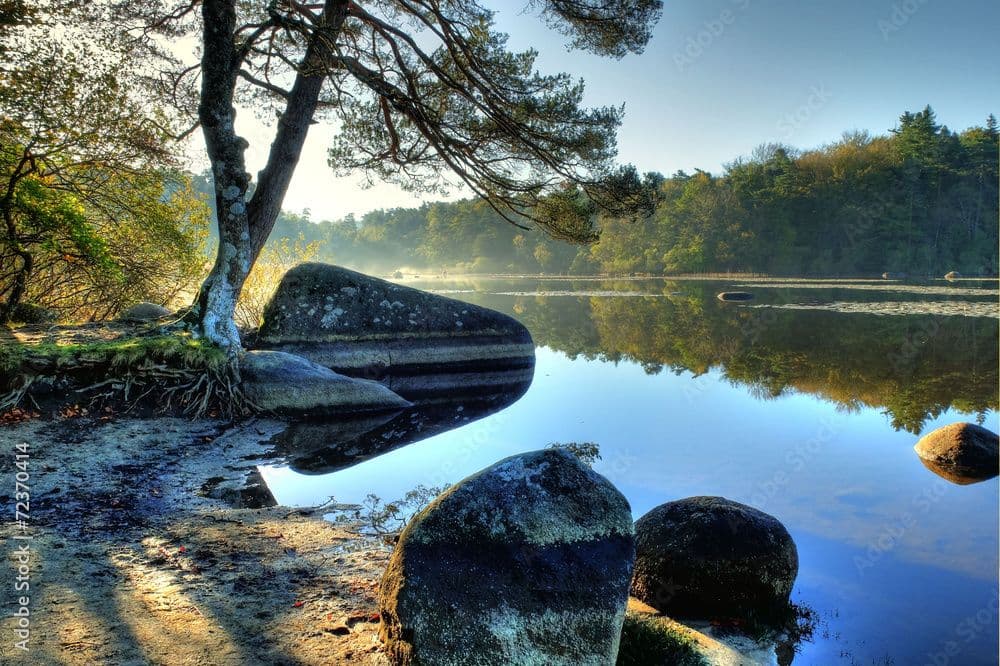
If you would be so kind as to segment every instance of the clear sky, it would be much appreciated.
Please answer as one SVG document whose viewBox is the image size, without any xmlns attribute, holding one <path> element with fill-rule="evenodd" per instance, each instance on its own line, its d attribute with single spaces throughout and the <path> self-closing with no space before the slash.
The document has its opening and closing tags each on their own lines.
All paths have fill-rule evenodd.
<svg viewBox="0 0 1000 666">
<path fill-rule="evenodd" d="M 534 12 L 523 12 L 524 0 L 482 2 L 497 11 L 498 28 L 509 33 L 513 49 L 536 48 L 540 53 L 537 64 L 542 72 L 567 71 L 586 80 L 588 105 L 626 105 L 626 116 L 619 135 L 620 158 L 644 171 L 654 170 L 669 175 L 679 169 L 721 172 L 724 164 L 763 143 L 780 142 L 807 149 L 837 139 L 845 130 L 860 129 L 882 134 L 893 127 L 900 113 L 932 104 L 941 122 L 956 130 L 983 123 L 988 112 L 1000 115 L 1000 3 L 996 0 L 826 0 L 666 0 L 663 14 L 646 53 L 616 61 L 565 50 L 561 37 L 545 28 Z M 387 186 L 360 190 L 357 177 L 335 180 L 326 165 L 325 152 L 333 129 L 317 125 L 313 128 L 284 206 L 287 211 L 311 210 L 313 219 L 334 219 L 379 208 L 416 204 L 420 201 Z M 254 174 L 263 163 L 270 134 L 246 113 L 241 116 L 242 130 L 252 145 L 247 157 Z"/>
</svg>

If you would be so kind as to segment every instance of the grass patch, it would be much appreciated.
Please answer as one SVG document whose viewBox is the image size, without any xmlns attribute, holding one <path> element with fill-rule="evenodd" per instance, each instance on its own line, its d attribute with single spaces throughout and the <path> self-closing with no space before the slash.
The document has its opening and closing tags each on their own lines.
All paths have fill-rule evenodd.
<svg viewBox="0 0 1000 666">
<path fill-rule="evenodd" d="M 630 612 L 626 614 L 622 630 L 617 666 L 661 666 L 667 664 L 679 666 L 709 666 L 708 662 L 700 655 L 692 638 L 675 630 L 667 623 L 655 617 L 644 616 Z"/>
</svg>

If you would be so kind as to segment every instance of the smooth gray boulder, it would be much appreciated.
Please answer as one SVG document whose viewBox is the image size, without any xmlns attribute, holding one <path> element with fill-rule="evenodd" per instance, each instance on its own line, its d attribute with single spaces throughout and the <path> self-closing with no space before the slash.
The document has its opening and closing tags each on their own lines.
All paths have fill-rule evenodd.
<svg viewBox="0 0 1000 666">
<path fill-rule="evenodd" d="M 278 413 L 315 416 L 356 412 L 405 409 L 412 404 L 377 382 L 346 377 L 308 360 L 288 353 L 271 351 L 248 351 L 241 360 L 240 369 L 243 390 L 247 398 L 259 409 Z"/>
<path fill-rule="evenodd" d="M 719 497 L 699 496 L 666 503 L 654 508 L 636 522 L 637 555 L 631 593 L 641 601 L 672 617 L 695 618 L 747 618 L 762 619 L 778 615 L 786 608 L 798 570 L 797 549 L 786 528 L 775 518 L 752 507 Z"/>
<path fill-rule="evenodd" d="M 1000 466 L 1000 436 L 975 424 L 960 422 L 941 427 L 920 438 L 914 448 L 924 464 L 941 477 L 960 485 L 966 485 L 998 476 Z"/>
<path fill-rule="evenodd" d="M 618 652 L 634 555 L 633 527 L 628 502 L 612 484 L 562 449 L 548 449 L 509 457 L 451 487 L 406 525 L 391 558 L 380 588 L 381 633 L 393 664 L 505 666 L 535 664 L 575 666 L 614 664 Z"/>
<path fill-rule="evenodd" d="M 158 304 L 147 302 L 142 302 L 132 306 L 123 312 L 118 318 L 123 321 L 147 321 L 156 320 L 173 314 L 171 310 Z"/>
<path fill-rule="evenodd" d="M 287 272 L 265 310 L 255 344 L 257 348 L 282 350 L 300 355 L 335 370 L 366 370 L 374 377 L 378 371 L 406 366 L 421 367 L 473 365 L 507 359 L 533 358 L 534 346 L 528 330 L 514 319 L 496 311 L 400 285 L 328 264 L 303 263 Z"/>
</svg>

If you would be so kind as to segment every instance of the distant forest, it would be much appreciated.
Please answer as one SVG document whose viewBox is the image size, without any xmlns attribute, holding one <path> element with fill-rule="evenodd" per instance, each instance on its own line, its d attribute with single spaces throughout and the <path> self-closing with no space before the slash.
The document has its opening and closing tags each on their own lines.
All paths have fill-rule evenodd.
<svg viewBox="0 0 1000 666">
<path fill-rule="evenodd" d="M 283 212 L 272 235 L 272 243 L 300 242 L 312 258 L 371 272 L 535 273 L 581 275 L 674 274 L 732 272 L 783 275 L 877 275 L 888 272 L 918 276 L 939 276 L 954 269 L 965 275 L 996 275 L 998 262 L 998 126 L 992 114 L 984 125 L 955 132 L 938 123 L 930 106 L 917 113 L 904 113 L 888 135 L 848 132 L 838 141 L 814 150 L 800 151 L 777 143 L 760 147 L 750 157 L 734 160 L 719 176 L 700 170 L 690 174 L 680 171 L 668 178 L 652 172 L 645 177 L 658 196 L 655 212 L 645 219 L 629 220 L 599 217 L 600 240 L 588 245 L 575 245 L 549 238 L 540 230 L 524 231 L 506 223 L 481 200 L 429 203 L 416 208 L 392 208 L 334 221 L 313 221 L 308 216 Z M 194 178 L 196 188 L 210 191 L 206 175 Z"/>
</svg>

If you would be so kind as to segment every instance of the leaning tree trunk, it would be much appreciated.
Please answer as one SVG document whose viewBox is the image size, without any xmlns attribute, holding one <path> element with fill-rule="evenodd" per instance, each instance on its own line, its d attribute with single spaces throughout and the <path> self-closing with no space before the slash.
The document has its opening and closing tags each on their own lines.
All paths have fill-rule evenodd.
<svg viewBox="0 0 1000 666">
<path fill-rule="evenodd" d="M 348 0 L 326 0 L 322 21 L 315 28 L 294 83 L 286 98 L 286 108 L 280 119 L 266 166 L 260 173 L 253 197 L 246 199 L 251 176 L 246 172 L 245 153 L 248 143 L 235 132 L 234 94 L 242 57 L 236 43 L 236 21 L 235 0 L 205 0 L 202 7 L 204 41 L 199 116 L 213 173 L 219 233 L 219 245 L 215 264 L 196 297 L 189 319 L 203 337 L 227 350 L 233 358 L 243 349 L 234 317 L 237 300 L 251 269 L 274 226 L 314 115 L 335 42 L 347 13 Z"/>
</svg>

